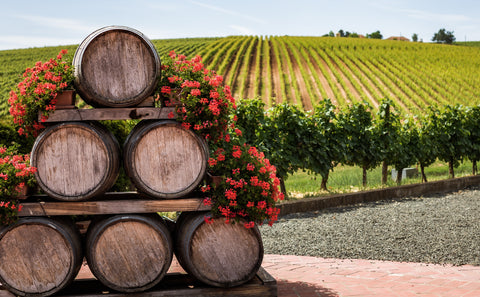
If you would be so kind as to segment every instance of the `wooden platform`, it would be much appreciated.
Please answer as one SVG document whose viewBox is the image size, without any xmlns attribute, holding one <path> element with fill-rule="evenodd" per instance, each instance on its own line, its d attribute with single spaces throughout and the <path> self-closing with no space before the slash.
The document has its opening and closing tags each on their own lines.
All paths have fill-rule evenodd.
<svg viewBox="0 0 480 297">
<path fill-rule="evenodd" d="M 170 212 L 179 211 L 203 211 L 210 210 L 210 207 L 203 204 L 203 198 L 183 198 L 163 200 L 157 199 L 150 199 L 136 192 L 122 192 L 116 193 L 112 192 L 103 195 L 97 199 L 85 201 L 60 201 L 54 200 L 45 195 L 31 196 L 27 199 L 22 201 L 19 207 L 20 210 L 18 215 L 21 217 L 30 216 L 48 216 L 71 215 L 90 215 L 113 214 L 138 213 Z"/>
<path fill-rule="evenodd" d="M 50 114 L 46 122 L 49 123 L 53 123 L 73 121 L 112 120 L 144 119 L 170 119 L 169 114 L 172 112 L 174 116 L 176 116 L 174 107 L 166 107 L 162 108 L 150 107 L 134 107 L 130 108 L 105 108 L 83 109 L 60 109 Z"/>
<path fill-rule="evenodd" d="M 167 274 L 159 284 L 150 290 L 140 293 L 134 293 L 135 296 L 146 296 L 150 297 L 169 296 L 228 296 L 230 297 L 239 296 L 277 297 L 277 284 L 275 279 L 265 270 L 261 267 L 255 277 L 250 281 L 240 286 L 232 288 L 219 288 L 208 286 L 198 282 L 187 274 L 177 273 L 173 273 Z M 104 296 L 114 296 L 116 297 L 128 295 L 124 293 L 113 292 L 95 279 L 77 279 L 57 296 L 83 296 L 87 297 Z M 15 296 L 0 286 L 0 297 L 12 297 Z"/>
</svg>

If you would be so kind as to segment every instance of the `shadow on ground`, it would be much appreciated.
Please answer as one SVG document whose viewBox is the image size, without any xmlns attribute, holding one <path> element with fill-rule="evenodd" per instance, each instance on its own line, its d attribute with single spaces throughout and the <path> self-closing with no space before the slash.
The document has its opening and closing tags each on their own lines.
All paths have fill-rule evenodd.
<svg viewBox="0 0 480 297">
<path fill-rule="evenodd" d="M 339 295 L 334 291 L 316 284 L 312 284 L 301 282 L 294 282 L 283 280 L 278 280 L 277 283 L 278 297 L 311 297 L 311 296 L 318 297 L 338 297 Z"/>
</svg>

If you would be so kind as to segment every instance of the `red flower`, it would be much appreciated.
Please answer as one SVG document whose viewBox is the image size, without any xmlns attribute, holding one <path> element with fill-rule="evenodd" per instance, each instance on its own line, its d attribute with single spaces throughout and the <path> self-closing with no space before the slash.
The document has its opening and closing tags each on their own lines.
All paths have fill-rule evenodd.
<svg viewBox="0 0 480 297">
<path fill-rule="evenodd" d="M 166 94 L 171 94 L 171 88 L 168 86 L 163 86 L 161 89 L 161 93 Z"/>
<path fill-rule="evenodd" d="M 248 229 L 253 228 L 255 225 L 256 224 L 252 221 L 244 223 L 244 227 Z"/>
<path fill-rule="evenodd" d="M 213 218 L 211 217 L 204 216 L 204 219 L 205 223 L 210 224 L 214 223 L 213 222 Z"/>
<path fill-rule="evenodd" d="M 204 198 L 203 203 L 205 206 L 209 206 L 213 203 L 212 202 L 211 198 L 207 197 L 205 198 Z"/>
<path fill-rule="evenodd" d="M 213 158 L 209 158 L 208 160 L 208 164 L 212 167 L 216 165 L 217 165 L 217 160 Z"/>
<path fill-rule="evenodd" d="M 260 209 L 265 209 L 266 207 L 266 201 L 259 201 L 257 204 L 257 208 Z"/>
<path fill-rule="evenodd" d="M 233 157 L 238 159 L 241 158 L 242 153 L 241 150 L 236 150 L 232 152 L 232 155 Z"/>
<path fill-rule="evenodd" d="M 235 200 L 237 198 L 237 194 L 235 190 L 231 189 L 230 189 L 225 192 L 225 197 L 230 200 Z"/>
</svg>

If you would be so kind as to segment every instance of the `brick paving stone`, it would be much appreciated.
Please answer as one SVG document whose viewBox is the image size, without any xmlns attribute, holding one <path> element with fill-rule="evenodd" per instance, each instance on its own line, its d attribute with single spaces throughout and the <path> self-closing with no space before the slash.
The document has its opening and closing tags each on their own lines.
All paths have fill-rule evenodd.
<svg viewBox="0 0 480 297">
<path fill-rule="evenodd" d="M 314 279 L 319 280 L 314 284 L 339 294 L 334 296 L 372 296 L 401 297 L 420 296 L 424 297 L 431 296 L 439 297 L 446 296 L 457 296 L 480 297 L 480 267 L 468 265 L 462 266 L 440 265 L 417 263 L 362 260 L 341 260 L 291 256 L 278 257 L 272 256 L 272 260 L 282 264 L 282 270 L 277 270 L 275 265 L 271 266 L 267 271 L 277 279 L 288 280 L 287 285 L 291 281 L 304 281 Z M 297 275 L 293 273 L 302 262 L 313 271 L 310 275 L 307 270 L 300 270 L 305 272 Z M 269 263 L 271 255 L 266 255 L 263 263 Z M 296 268 L 292 270 L 285 269 L 285 265 L 291 265 Z M 313 273 L 317 273 L 318 277 L 312 278 Z M 308 292 L 303 291 L 302 297 Z M 306 278 L 301 280 L 302 275 Z M 307 296 L 318 296 L 313 294 Z"/>
</svg>

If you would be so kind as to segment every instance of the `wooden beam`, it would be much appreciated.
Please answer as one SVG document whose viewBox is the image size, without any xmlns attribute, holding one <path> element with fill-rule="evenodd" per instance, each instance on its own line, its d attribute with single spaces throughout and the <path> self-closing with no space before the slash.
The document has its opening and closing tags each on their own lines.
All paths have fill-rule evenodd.
<svg viewBox="0 0 480 297">
<path fill-rule="evenodd" d="M 18 215 L 21 217 L 26 216 L 46 216 L 69 215 L 88 215 L 111 214 L 138 213 L 148 213 L 178 211 L 206 211 L 212 209 L 208 206 L 204 206 L 202 198 L 185 198 L 183 199 L 155 200 L 147 200 L 143 199 L 135 200 L 113 200 L 69 202 L 47 202 L 43 201 L 37 202 L 25 202 L 20 204 L 19 208 L 20 210 Z"/>
<path fill-rule="evenodd" d="M 135 107 L 133 108 L 105 108 L 83 109 L 69 109 L 57 110 L 49 115 L 49 118 L 45 121 L 48 123 L 52 123 L 70 121 L 80 121 L 103 120 L 116 120 L 139 119 L 169 119 L 168 115 L 172 112 L 176 117 L 175 108 L 171 107 L 160 108 L 150 107 Z"/>
</svg>

